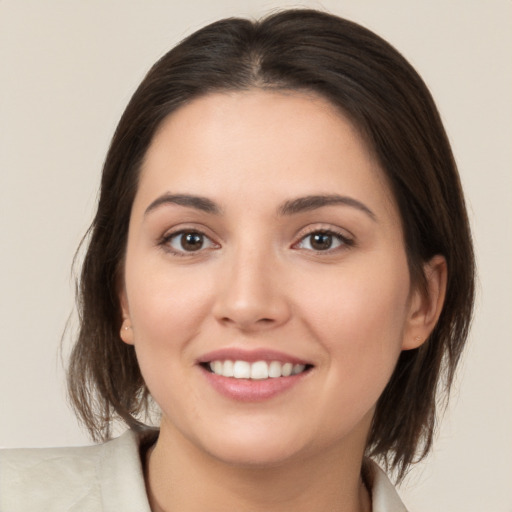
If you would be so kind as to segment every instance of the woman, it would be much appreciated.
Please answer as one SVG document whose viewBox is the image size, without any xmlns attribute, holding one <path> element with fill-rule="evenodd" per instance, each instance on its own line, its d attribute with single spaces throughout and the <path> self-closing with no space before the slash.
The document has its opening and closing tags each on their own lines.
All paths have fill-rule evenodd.
<svg viewBox="0 0 512 512">
<path fill-rule="evenodd" d="M 5 452 L 1 468 L 2 510 L 262 510 L 397 511 L 406 510 L 383 473 L 369 457 L 379 461 L 401 479 L 412 462 L 431 448 L 438 384 L 450 386 L 466 337 L 472 309 L 474 261 L 464 200 L 450 147 L 430 93 L 410 65 L 382 39 L 358 25 L 320 12 L 301 10 L 281 12 L 256 23 L 238 19 L 223 20 L 194 33 L 155 64 L 135 93 L 118 126 L 104 166 L 98 210 L 92 226 L 80 284 L 81 329 L 69 367 L 69 388 L 76 410 L 96 440 L 108 440 L 113 419 L 121 418 L 131 430 L 116 440 L 92 448 Z M 146 427 L 142 420 L 152 401 L 162 410 L 158 430 Z"/>
</svg>

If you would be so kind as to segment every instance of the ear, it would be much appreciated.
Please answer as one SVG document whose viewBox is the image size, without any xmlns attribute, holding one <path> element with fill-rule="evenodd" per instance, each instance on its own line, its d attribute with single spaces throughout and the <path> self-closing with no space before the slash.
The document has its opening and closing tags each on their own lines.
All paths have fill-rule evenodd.
<svg viewBox="0 0 512 512">
<path fill-rule="evenodd" d="M 133 333 L 131 320 L 129 312 L 129 308 L 128 303 L 126 292 L 124 285 L 120 287 L 119 298 L 121 309 L 123 321 L 120 330 L 120 337 L 122 341 L 128 344 L 133 345 Z"/>
<path fill-rule="evenodd" d="M 447 264 L 445 259 L 442 255 L 437 255 L 424 265 L 423 270 L 425 277 L 426 290 L 418 287 L 413 291 L 410 303 L 410 307 L 408 323 L 404 333 L 404 337 L 402 347 L 403 351 L 417 348 L 425 342 L 430 335 L 438 320 L 443 308 L 446 290 L 447 278 Z"/>
</svg>

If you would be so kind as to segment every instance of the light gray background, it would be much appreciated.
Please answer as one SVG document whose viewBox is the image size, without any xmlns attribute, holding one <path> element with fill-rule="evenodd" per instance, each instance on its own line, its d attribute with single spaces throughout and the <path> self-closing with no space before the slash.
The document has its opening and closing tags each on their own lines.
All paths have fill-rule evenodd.
<svg viewBox="0 0 512 512">
<path fill-rule="evenodd" d="M 512 314 L 512 100 L 512 1 L 435 0 L 431 1 L 389 0 L 304 1 L 222 0 L 153 1 L 131 0 L 0 0 L 0 275 L 0 445 L 8 447 L 82 444 L 88 442 L 66 405 L 59 345 L 64 324 L 73 307 L 73 288 L 69 270 L 76 246 L 91 220 L 102 161 L 118 118 L 129 98 L 150 65 L 181 38 L 210 21 L 231 15 L 258 16 L 276 7 L 306 5 L 326 9 L 366 25 L 394 44 L 422 74 L 438 103 L 457 158 L 468 201 L 480 269 L 479 296 L 472 335 L 451 405 L 441 427 L 434 452 L 425 463 L 413 470 L 400 492 L 412 511 L 511 512 L 512 352 L 510 321 Z"/>
</svg>

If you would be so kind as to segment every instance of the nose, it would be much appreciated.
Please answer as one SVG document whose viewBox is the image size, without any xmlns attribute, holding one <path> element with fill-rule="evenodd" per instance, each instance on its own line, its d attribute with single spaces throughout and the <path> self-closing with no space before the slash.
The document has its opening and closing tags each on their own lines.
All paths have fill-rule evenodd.
<svg viewBox="0 0 512 512">
<path fill-rule="evenodd" d="M 213 310 L 214 315 L 218 321 L 227 326 L 235 327 L 245 332 L 258 331 L 275 328 L 286 323 L 290 319 L 291 310 L 287 295 L 282 272 L 276 259 L 264 251 L 251 249 L 245 251 L 241 248 L 235 256 L 225 261 L 223 270 L 218 277 L 219 283 L 218 292 Z"/>
</svg>

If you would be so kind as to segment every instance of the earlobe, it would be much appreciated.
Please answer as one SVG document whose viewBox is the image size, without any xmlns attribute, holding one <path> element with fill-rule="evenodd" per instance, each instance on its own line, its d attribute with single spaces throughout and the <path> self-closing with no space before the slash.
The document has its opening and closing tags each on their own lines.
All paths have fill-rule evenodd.
<svg viewBox="0 0 512 512">
<path fill-rule="evenodd" d="M 443 308 L 446 290 L 447 278 L 447 264 L 445 258 L 440 255 L 436 255 L 430 261 L 425 264 L 423 268 L 426 286 L 424 290 L 417 288 L 411 300 L 410 315 L 407 329 L 405 329 L 402 350 L 408 350 L 417 348 L 425 342 L 430 335 L 438 320 Z"/>
<path fill-rule="evenodd" d="M 119 293 L 119 298 L 122 312 L 123 320 L 120 330 L 120 337 L 122 341 L 128 344 L 133 345 L 133 331 L 129 311 L 125 290 L 124 289 Z"/>
<path fill-rule="evenodd" d="M 122 341 L 128 344 L 133 345 L 133 332 L 131 324 L 129 319 L 124 319 L 120 331 L 120 337 Z"/>
</svg>

